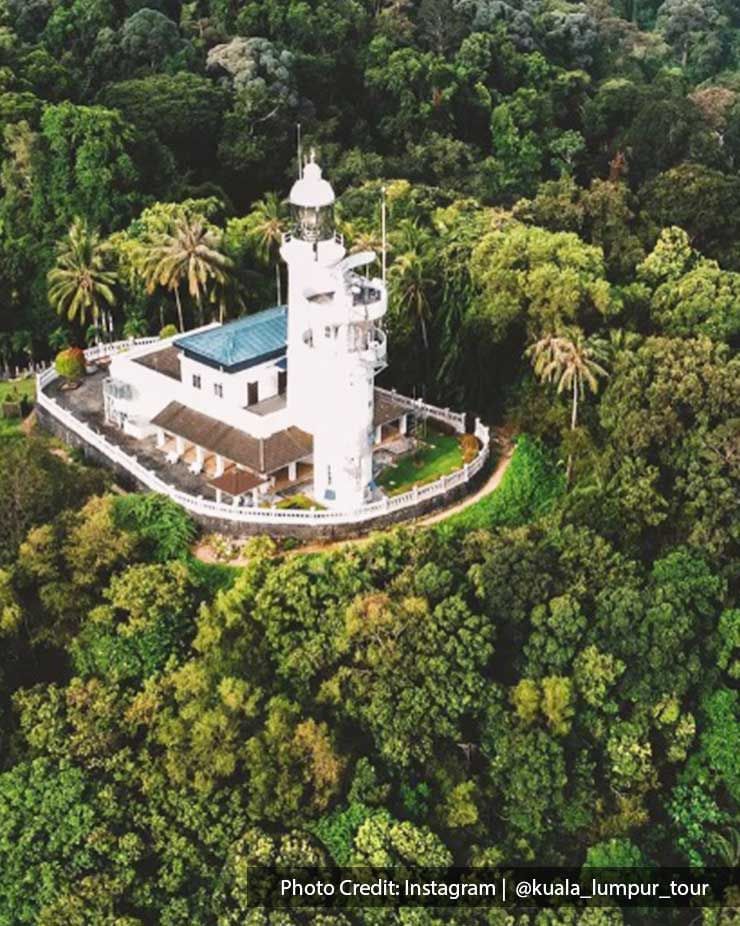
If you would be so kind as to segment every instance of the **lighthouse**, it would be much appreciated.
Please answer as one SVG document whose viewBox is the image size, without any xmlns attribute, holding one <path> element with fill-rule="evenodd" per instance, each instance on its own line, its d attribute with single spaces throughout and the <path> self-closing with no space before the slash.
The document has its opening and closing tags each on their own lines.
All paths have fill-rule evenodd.
<svg viewBox="0 0 740 926">
<path fill-rule="evenodd" d="M 280 253 L 288 268 L 287 379 L 287 405 L 291 420 L 300 428 L 313 435 L 313 473 L 315 501 L 329 508 L 352 510 L 373 499 L 374 379 L 386 363 L 387 349 L 382 320 L 388 308 L 385 282 L 369 275 L 368 268 L 376 259 L 372 250 L 347 255 L 342 238 L 336 232 L 334 218 L 335 196 L 313 154 L 290 192 L 291 229 L 284 237 Z"/>
</svg>

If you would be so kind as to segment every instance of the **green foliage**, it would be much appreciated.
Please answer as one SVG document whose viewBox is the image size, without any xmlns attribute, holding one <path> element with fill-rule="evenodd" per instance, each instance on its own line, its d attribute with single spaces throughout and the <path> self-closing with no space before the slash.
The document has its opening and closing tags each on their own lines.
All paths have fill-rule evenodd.
<svg viewBox="0 0 740 926">
<path fill-rule="evenodd" d="M 0 443 L 0 519 L 4 525 L 0 547 L 0 562 L 9 562 L 14 558 L 18 548 L 29 529 L 49 521 L 64 508 L 77 505 L 106 484 L 105 473 L 87 470 L 65 462 L 51 452 L 43 442 L 38 440 L 12 439 Z"/>
<path fill-rule="evenodd" d="M 361 803 L 355 802 L 342 809 L 338 809 L 318 821 L 312 828 L 312 832 L 325 846 L 334 863 L 339 866 L 347 866 L 351 861 L 355 837 L 360 827 L 373 815 L 373 811 Z"/>
<path fill-rule="evenodd" d="M 740 20 L 730 0 L 620 0 L 587 4 L 509 0 L 395 2 L 175 0 L 9 0 L 0 6 L 2 167 L 0 181 L 0 365 L 5 380 L 17 366 L 50 359 L 95 324 L 95 337 L 143 336 L 284 301 L 279 248 L 290 221 L 283 200 L 296 169 L 295 123 L 337 190 L 337 223 L 350 251 L 381 250 L 380 190 L 387 202 L 390 351 L 383 385 L 474 413 L 515 437 L 516 451 L 499 488 L 434 528 L 385 531 L 361 543 L 303 556 L 262 536 L 244 545 L 241 567 L 203 563 L 191 551 L 195 527 L 179 507 L 159 496 L 104 497 L 105 478 L 9 423 L 0 442 L 0 921 L 15 926 L 294 923 L 292 912 L 264 915 L 250 907 L 248 872 L 253 864 L 504 864 L 638 866 L 644 862 L 738 865 L 738 545 L 737 357 L 740 251 Z M 535 912 L 467 911 L 470 926 L 620 926 L 626 912 L 562 909 Z M 316 925 L 457 923 L 446 911 L 299 914 Z M 568 405 L 547 387 L 564 373 L 553 351 L 566 338 L 607 373 L 583 402 L 584 372 L 563 379 Z M 524 349 L 539 341 L 541 360 L 534 376 Z M 732 915 L 706 910 L 705 926 L 721 926 Z"/>
<path fill-rule="evenodd" d="M 611 838 L 610 840 L 593 845 L 587 850 L 585 865 L 595 868 L 627 868 L 634 867 L 639 868 L 649 866 L 642 851 L 628 839 Z"/>
<path fill-rule="evenodd" d="M 94 674 L 117 681 L 130 679 L 143 680 L 180 660 L 186 653 L 194 631 L 193 613 L 196 599 L 190 575 L 185 565 L 176 562 L 163 565 L 140 564 L 132 566 L 113 578 L 103 594 L 106 603 L 92 611 L 71 648 L 76 672 L 83 677 Z"/>
<path fill-rule="evenodd" d="M 72 382 L 78 381 L 84 377 L 86 370 L 86 365 L 84 353 L 80 348 L 68 348 L 58 353 L 55 359 L 55 368 L 57 373 L 64 378 Z"/>
<path fill-rule="evenodd" d="M 172 559 L 181 558 L 187 554 L 196 532 L 194 523 L 188 514 L 178 505 L 165 496 L 151 494 L 132 494 L 115 499 L 114 514 L 117 525 L 136 534 L 146 546 L 149 557 L 158 562 L 165 562 Z"/>
<path fill-rule="evenodd" d="M 552 506 L 564 488 L 564 476 L 558 469 L 552 456 L 541 443 L 527 435 L 518 437 L 514 455 L 498 489 L 468 508 L 446 520 L 438 529 L 443 533 L 519 525 L 545 514 Z"/>
</svg>

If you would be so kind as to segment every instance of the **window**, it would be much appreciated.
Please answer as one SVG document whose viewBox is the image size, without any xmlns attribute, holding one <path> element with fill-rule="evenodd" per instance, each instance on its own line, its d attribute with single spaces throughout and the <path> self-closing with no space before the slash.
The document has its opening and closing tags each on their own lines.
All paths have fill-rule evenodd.
<svg viewBox="0 0 740 926">
<path fill-rule="evenodd" d="M 329 464 L 327 467 L 327 485 L 331 486 L 332 482 L 332 474 L 331 467 Z"/>
<path fill-rule="evenodd" d="M 258 382 L 252 382 L 247 384 L 247 405 L 250 406 L 256 404 L 259 400 L 259 386 Z"/>
<path fill-rule="evenodd" d="M 201 376 L 197 374 L 192 374 L 192 384 L 193 388 L 197 389 L 201 389 L 202 382 L 201 381 Z"/>
<path fill-rule="evenodd" d="M 220 383 L 214 383 L 214 394 L 219 398 L 223 398 L 223 385 Z"/>
</svg>

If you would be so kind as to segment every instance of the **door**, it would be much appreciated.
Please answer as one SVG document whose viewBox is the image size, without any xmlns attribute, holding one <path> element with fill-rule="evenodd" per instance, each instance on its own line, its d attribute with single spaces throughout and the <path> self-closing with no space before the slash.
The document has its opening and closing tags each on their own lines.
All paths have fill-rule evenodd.
<svg viewBox="0 0 740 926">
<path fill-rule="evenodd" d="M 247 384 L 247 405 L 249 406 L 253 405 L 257 403 L 259 399 L 259 393 L 258 382 L 253 382 Z"/>
</svg>

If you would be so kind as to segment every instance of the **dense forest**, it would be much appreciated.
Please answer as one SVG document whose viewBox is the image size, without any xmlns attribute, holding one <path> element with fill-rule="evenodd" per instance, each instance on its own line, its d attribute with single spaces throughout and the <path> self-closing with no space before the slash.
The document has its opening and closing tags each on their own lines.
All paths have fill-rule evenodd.
<svg viewBox="0 0 740 926">
<path fill-rule="evenodd" d="M 249 864 L 436 865 L 737 865 L 740 861 L 740 611 L 737 606 L 740 445 L 740 7 L 728 0 L 0 0 L 0 367 L 50 360 L 59 349 L 236 316 L 280 302 L 285 284 L 276 249 L 287 224 L 284 197 L 297 173 L 297 125 L 339 193 L 338 224 L 350 248 L 379 247 L 381 195 L 388 206 L 390 385 L 479 413 L 518 444 L 503 483 L 491 496 L 433 528 L 389 531 L 366 544 L 306 555 L 262 536 L 245 543 L 245 567 L 204 564 L 191 555 L 195 525 L 163 497 L 114 493 L 110 478 L 26 426 L 0 433 L 0 926 L 324 926 L 461 923 L 489 926 L 609 926 L 689 922 L 681 911 L 394 911 L 301 915 L 249 909 L 246 878 Z M 737 913 L 703 910 L 689 919 L 704 926 L 731 926 Z M 181 276 L 182 255 L 197 248 L 201 265 L 194 281 Z"/>
</svg>

